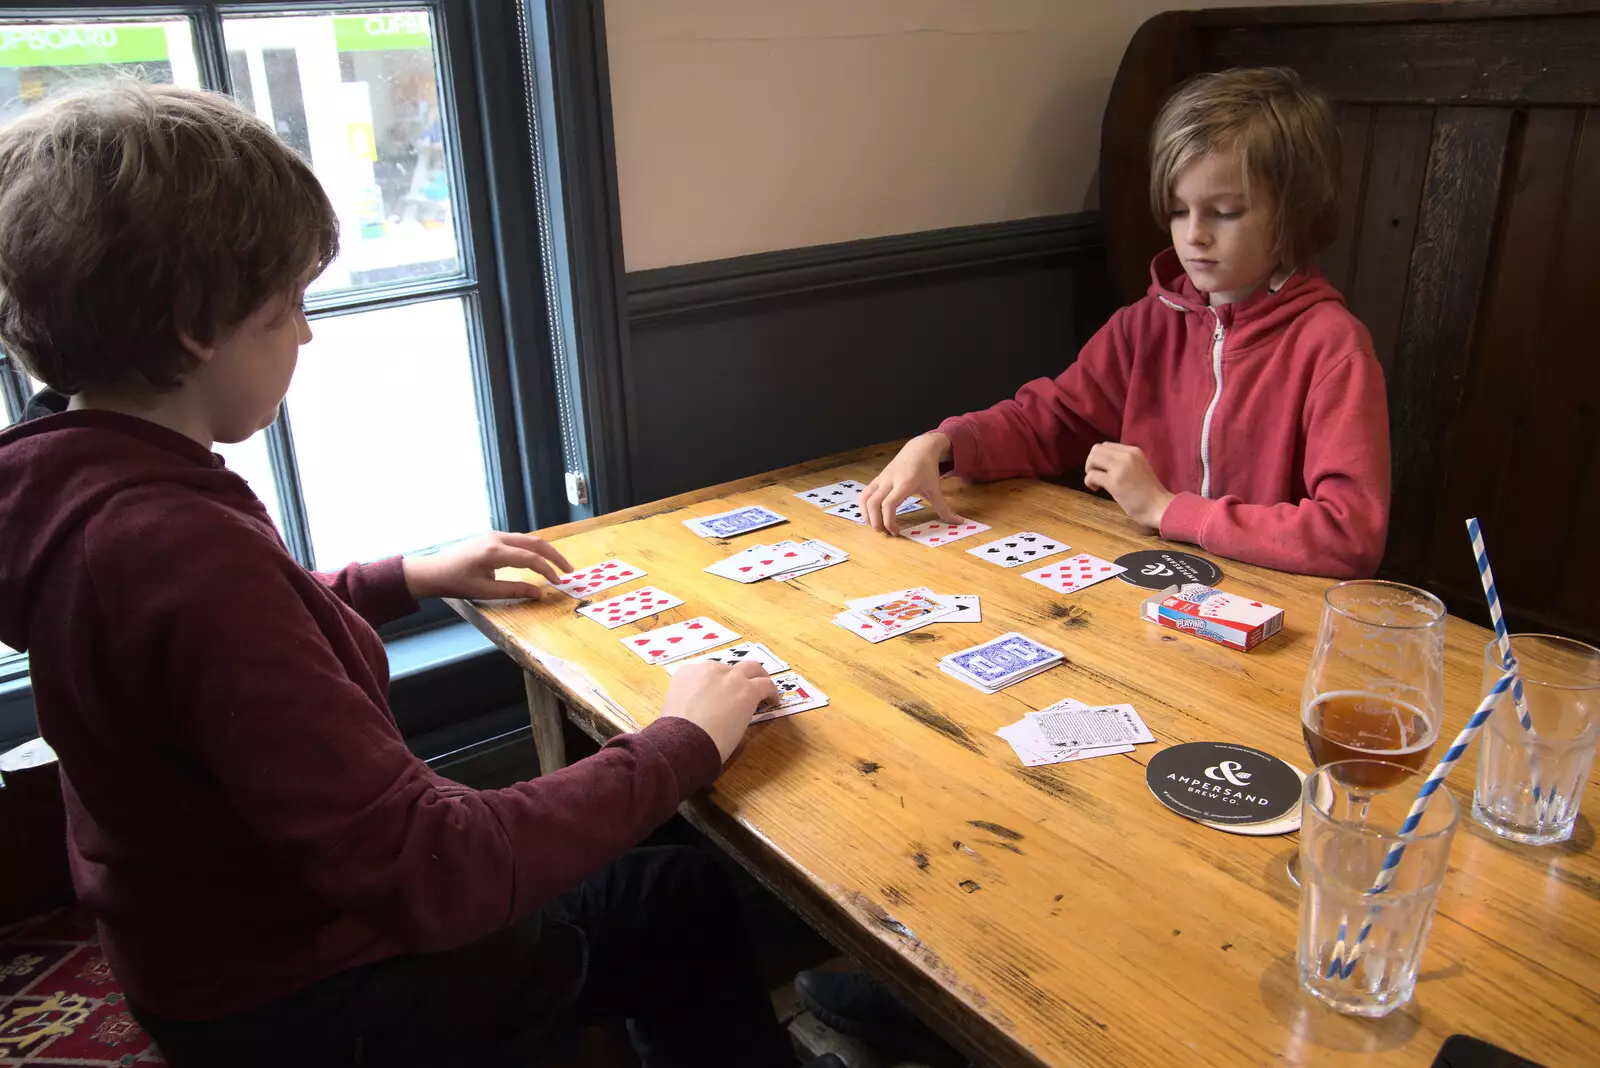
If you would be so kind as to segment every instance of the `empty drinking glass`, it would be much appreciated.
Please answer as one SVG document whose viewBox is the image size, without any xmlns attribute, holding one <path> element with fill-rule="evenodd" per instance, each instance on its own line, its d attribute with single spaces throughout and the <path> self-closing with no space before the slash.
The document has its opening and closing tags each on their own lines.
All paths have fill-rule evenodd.
<svg viewBox="0 0 1600 1068">
<path fill-rule="evenodd" d="M 1600 650 L 1578 641 L 1549 635 L 1527 634 L 1510 637 L 1533 730 L 1531 734 L 1522 727 L 1511 691 L 1502 697 L 1481 731 L 1473 818 L 1498 835 L 1522 843 L 1541 845 L 1564 841 L 1571 836 L 1600 735 Z M 1491 640 L 1486 647 L 1483 691 L 1486 695 L 1504 670 L 1498 645 Z"/>
</svg>

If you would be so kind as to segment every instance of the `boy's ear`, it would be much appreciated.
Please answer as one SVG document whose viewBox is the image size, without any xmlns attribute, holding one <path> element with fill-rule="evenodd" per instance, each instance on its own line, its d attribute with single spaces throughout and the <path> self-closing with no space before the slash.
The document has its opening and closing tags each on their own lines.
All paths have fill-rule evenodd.
<svg viewBox="0 0 1600 1068">
<path fill-rule="evenodd" d="M 181 346 L 200 363 L 207 363 L 216 354 L 216 346 L 212 344 L 203 344 L 189 330 L 182 322 L 175 320 L 174 330 Z"/>
</svg>

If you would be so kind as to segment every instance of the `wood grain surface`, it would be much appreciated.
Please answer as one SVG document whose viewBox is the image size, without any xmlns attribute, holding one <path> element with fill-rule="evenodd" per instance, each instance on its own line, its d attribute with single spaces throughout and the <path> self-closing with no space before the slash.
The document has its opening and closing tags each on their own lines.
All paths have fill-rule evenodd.
<svg viewBox="0 0 1600 1068">
<path fill-rule="evenodd" d="M 1467 1031 L 1552 1067 L 1595 1063 L 1600 1050 L 1600 871 L 1593 850 L 1600 791 L 1589 789 L 1573 841 L 1541 850 L 1503 845 L 1466 820 L 1458 833 L 1413 1003 L 1382 1021 L 1334 1014 L 1298 991 L 1294 955 L 1299 894 L 1283 874 L 1296 837 L 1252 838 L 1213 831 L 1162 808 L 1145 788 L 1144 765 L 1163 745 L 1204 739 L 1248 743 L 1305 768 L 1297 705 L 1327 582 L 1222 561 L 1225 587 L 1285 608 L 1285 631 L 1248 655 L 1141 622 L 1142 589 L 1114 579 L 1073 595 L 1058 595 L 963 551 L 990 538 L 1033 529 L 1105 558 L 1166 544 L 1143 534 L 1114 504 L 1059 487 L 1025 480 L 951 488 L 952 505 L 994 531 L 938 550 L 876 534 L 819 510 L 791 494 L 847 476 L 868 481 L 893 451 L 886 445 L 546 531 L 578 568 L 615 556 L 648 570 L 648 578 L 599 596 L 653 583 L 685 599 L 686 605 L 612 632 L 577 614 L 573 600 L 455 606 L 565 702 L 580 725 L 602 737 L 652 720 L 670 679 L 623 648 L 621 637 L 703 614 L 771 647 L 831 697 L 829 707 L 756 726 L 715 787 L 685 810 L 794 908 L 917 1003 L 926 1018 L 983 1065 L 1428 1065 L 1448 1034 Z M 1134 704 L 1159 741 L 1128 755 L 1026 769 L 994 729 L 1063 698 Z M 830 622 L 848 599 L 915 585 L 982 596 L 983 623 L 937 625 L 872 646 Z M 1067 653 L 1066 664 L 988 697 L 939 672 L 938 657 L 1014 629 Z M 737 584 L 701 570 L 746 544 L 817 536 L 852 553 L 850 561 L 790 583 Z M 1479 697 L 1485 630 L 1452 618 L 1447 635 L 1445 738 L 1457 731 Z M 746 504 L 767 505 L 792 521 L 724 543 L 697 538 L 681 521 Z M 1465 758 L 1452 785 L 1459 799 L 1469 799 L 1474 760 Z"/>
</svg>

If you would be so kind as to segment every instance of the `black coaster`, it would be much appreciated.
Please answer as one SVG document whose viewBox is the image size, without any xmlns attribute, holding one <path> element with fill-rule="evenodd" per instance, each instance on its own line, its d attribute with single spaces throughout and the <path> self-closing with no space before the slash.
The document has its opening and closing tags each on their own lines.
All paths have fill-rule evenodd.
<svg viewBox="0 0 1600 1068">
<path fill-rule="evenodd" d="M 1158 800 L 1174 811 L 1195 820 L 1231 824 L 1259 823 L 1283 817 L 1299 803 L 1302 783 L 1291 766 L 1273 756 L 1248 747 L 1227 743 L 1197 742 L 1171 746 L 1155 754 L 1147 767 L 1147 785 Z"/>
<path fill-rule="evenodd" d="M 1142 587 L 1157 590 L 1184 583 L 1197 583 L 1213 587 L 1224 577 L 1221 569 L 1210 560 L 1188 553 L 1164 550 L 1145 550 L 1126 554 L 1113 561 L 1127 570 L 1118 576 L 1122 581 Z"/>
</svg>

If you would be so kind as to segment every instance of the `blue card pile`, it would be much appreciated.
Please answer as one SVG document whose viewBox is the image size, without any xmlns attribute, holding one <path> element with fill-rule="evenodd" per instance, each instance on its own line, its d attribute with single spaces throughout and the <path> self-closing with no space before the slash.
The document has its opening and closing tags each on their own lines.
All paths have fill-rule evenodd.
<svg viewBox="0 0 1600 1068">
<path fill-rule="evenodd" d="M 940 660 L 941 670 L 985 693 L 996 693 L 1008 686 L 1048 670 L 1064 660 L 1064 653 L 1033 641 L 1018 632 L 1012 632 L 995 639 L 949 655 Z"/>
</svg>

